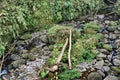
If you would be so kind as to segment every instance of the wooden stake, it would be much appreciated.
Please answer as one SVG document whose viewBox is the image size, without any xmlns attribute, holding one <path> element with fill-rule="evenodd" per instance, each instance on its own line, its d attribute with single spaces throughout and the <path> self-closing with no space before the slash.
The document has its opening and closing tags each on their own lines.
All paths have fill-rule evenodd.
<svg viewBox="0 0 120 80">
<path fill-rule="evenodd" d="M 70 28 L 70 32 L 69 41 L 69 48 L 68 53 L 68 57 L 69 69 L 73 68 L 72 67 L 70 55 L 71 51 L 72 41 L 71 43 L 72 37 L 72 32 Z"/>
</svg>

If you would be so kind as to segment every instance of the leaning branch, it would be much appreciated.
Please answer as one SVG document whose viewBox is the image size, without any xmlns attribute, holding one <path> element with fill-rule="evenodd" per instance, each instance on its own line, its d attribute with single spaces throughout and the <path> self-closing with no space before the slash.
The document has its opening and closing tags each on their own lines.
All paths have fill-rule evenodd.
<svg viewBox="0 0 120 80">
<path fill-rule="evenodd" d="M 56 62 L 56 64 L 59 64 L 61 60 L 63 55 L 68 43 L 68 38 L 67 38 L 65 43 L 59 56 Z"/>
</svg>

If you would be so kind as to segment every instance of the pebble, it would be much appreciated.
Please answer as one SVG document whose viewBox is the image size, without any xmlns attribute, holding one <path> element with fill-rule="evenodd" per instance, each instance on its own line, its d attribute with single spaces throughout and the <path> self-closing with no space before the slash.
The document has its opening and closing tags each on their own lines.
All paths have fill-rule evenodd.
<svg viewBox="0 0 120 80">
<path fill-rule="evenodd" d="M 16 54 L 12 54 L 10 57 L 11 60 L 16 60 L 20 59 L 20 56 Z"/>
</svg>

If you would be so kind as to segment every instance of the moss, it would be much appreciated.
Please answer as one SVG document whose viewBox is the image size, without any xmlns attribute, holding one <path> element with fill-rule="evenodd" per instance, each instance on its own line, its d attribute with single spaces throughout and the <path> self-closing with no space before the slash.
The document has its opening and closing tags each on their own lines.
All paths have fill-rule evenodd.
<svg viewBox="0 0 120 80">
<path fill-rule="evenodd" d="M 83 31 L 87 34 L 93 34 L 97 33 L 97 32 L 99 28 L 99 27 L 96 23 L 92 22 L 88 22 L 90 23 L 85 24 Z"/>
<path fill-rule="evenodd" d="M 104 48 L 107 50 L 111 51 L 112 50 L 112 46 L 108 44 L 104 44 L 103 47 Z"/>
<path fill-rule="evenodd" d="M 71 28 L 72 31 L 72 40 L 73 42 L 77 40 L 75 39 L 78 39 L 80 36 L 80 32 L 76 31 L 78 30 L 69 26 L 65 27 L 67 26 L 56 25 L 55 26 L 49 29 L 48 32 L 49 35 L 48 38 L 51 44 L 52 43 L 62 43 L 62 44 L 65 42 L 66 38 L 70 37 L 69 36 L 69 32 Z"/>
<path fill-rule="evenodd" d="M 112 67 L 112 70 L 120 74 L 120 68 L 118 67 Z"/>
<path fill-rule="evenodd" d="M 21 36 L 20 39 L 26 40 L 32 38 L 32 35 L 30 34 L 25 34 Z"/>
<path fill-rule="evenodd" d="M 107 29 L 107 30 L 112 31 L 114 31 L 120 26 L 116 23 L 118 22 L 112 21 L 110 21 L 109 25 Z"/>
<path fill-rule="evenodd" d="M 67 70 L 59 75 L 59 79 L 62 80 L 69 80 L 79 78 L 81 77 L 81 73 L 76 69 L 71 69 L 73 70 Z"/>
</svg>

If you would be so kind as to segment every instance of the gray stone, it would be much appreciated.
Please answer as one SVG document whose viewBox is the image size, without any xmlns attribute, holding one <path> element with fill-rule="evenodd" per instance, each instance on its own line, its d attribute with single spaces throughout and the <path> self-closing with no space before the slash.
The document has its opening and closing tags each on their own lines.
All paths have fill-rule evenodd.
<svg viewBox="0 0 120 80">
<path fill-rule="evenodd" d="M 99 70 L 97 70 L 98 73 L 104 77 L 105 77 L 105 73 L 103 71 Z"/>
<path fill-rule="evenodd" d="M 42 42 L 47 43 L 48 43 L 48 39 L 46 35 L 41 35 L 40 38 Z"/>
<path fill-rule="evenodd" d="M 119 79 L 115 76 L 108 75 L 104 80 L 117 80 Z"/>
<path fill-rule="evenodd" d="M 16 54 L 12 54 L 10 57 L 11 60 L 16 60 L 20 59 L 20 56 Z"/>
<path fill-rule="evenodd" d="M 27 62 L 23 59 L 18 60 L 14 61 L 13 60 L 12 64 L 14 68 L 16 68 L 20 66 L 21 65 L 25 64 Z"/>
<path fill-rule="evenodd" d="M 120 65 L 120 60 L 118 59 L 113 59 L 113 64 L 117 66 Z"/>
<path fill-rule="evenodd" d="M 104 61 L 102 60 L 100 61 L 99 61 L 95 64 L 95 68 L 100 69 L 103 67 L 104 63 Z"/>
<path fill-rule="evenodd" d="M 111 54 L 107 56 L 107 58 L 110 62 L 112 59 L 113 55 Z"/>
<path fill-rule="evenodd" d="M 92 72 L 87 76 L 87 80 L 102 80 L 102 76 L 97 72 Z"/>
<path fill-rule="evenodd" d="M 3 75 L 2 78 L 2 80 L 10 80 L 11 76 L 9 75 Z M 0 80 L 1 80 L 1 79 L 0 78 Z"/>
<path fill-rule="evenodd" d="M 106 58 L 106 55 L 102 53 L 101 53 L 97 55 L 97 57 L 104 58 Z"/>
<path fill-rule="evenodd" d="M 107 72 L 111 69 L 110 68 L 109 66 L 103 66 L 104 71 Z"/>
<path fill-rule="evenodd" d="M 97 15 L 97 18 L 102 19 L 106 16 L 103 15 Z"/>
<path fill-rule="evenodd" d="M 116 35 L 111 33 L 109 35 L 110 40 L 111 39 L 116 39 Z"/>
<path fill-rule="evenodd" d="M 31 61 L 33 61 L 37 58 L 32 54 L 28 53 L 24 54 L 22 54 L 22 58 L 27 59 Z"/>
<path fill-rule="evenodd" d="M 120 48 L 120 39 L 117 39 L 115 42 L 115 43 L 118 49 L 119 46 Z"/>
<path fill-rule="evenodd" d="M 104 49 L 100 49 L 99 51 L 104 54 L 110 54 L 108 50 Z"/>
<path fill-rule="evenodd" d="M 120 31 L 116 30 L 115 29 L 114 33 L 119 34 L 120 34 Z"/>
<path fill-rule="evenodd" d="M 106 60 L 105 61 L 105 65 L 111 66 L 112 64 L 110 61 Z"/>
</svg>

